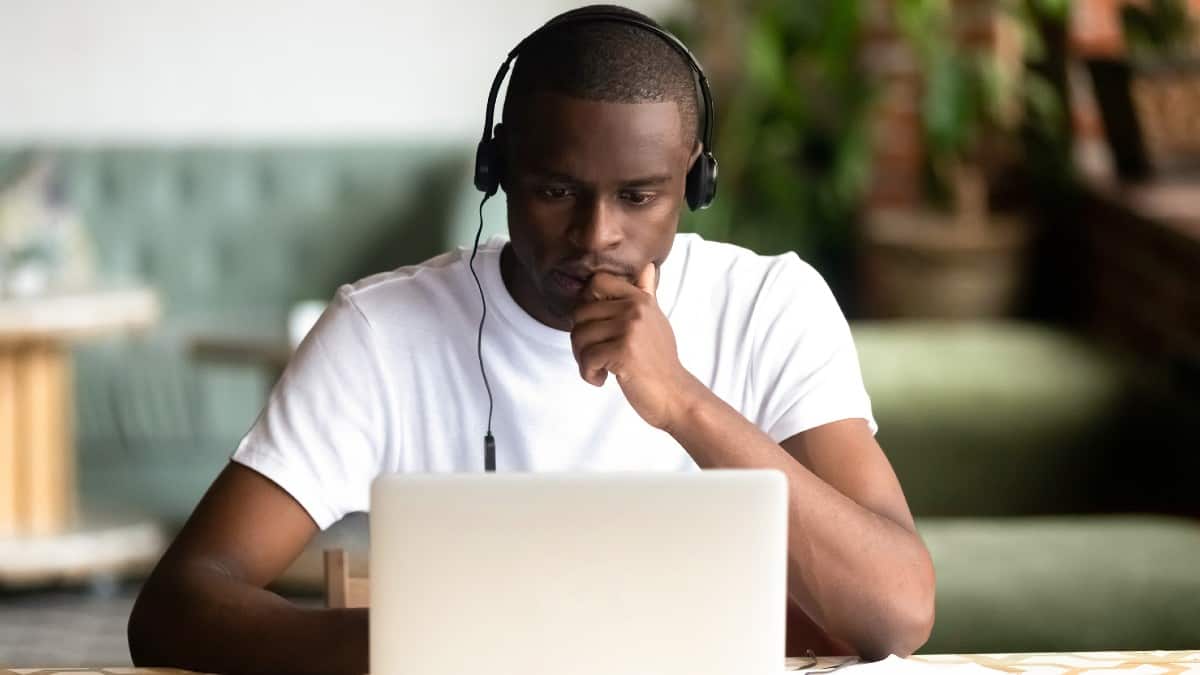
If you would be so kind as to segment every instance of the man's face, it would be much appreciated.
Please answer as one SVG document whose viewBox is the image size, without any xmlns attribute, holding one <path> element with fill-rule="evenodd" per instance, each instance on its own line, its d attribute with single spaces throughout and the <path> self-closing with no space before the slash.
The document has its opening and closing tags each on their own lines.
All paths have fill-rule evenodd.
<svg viewBox="0 0 1200 675">
<path fill-rule="evenodd" d="M 548 325 L 567 331 L 579 292 L 594 272 L 602 271 L 619 275 L 634 283 L 639 272 L 650 262 L 660 265 L 671 249 L 683 198 L 686 174 L 697 149 L 686 135 L 677 103 L 611 103 L 543 93 L 532 96 L 516 129 L 505 130 L 507 161 L 505 179 L 512 254 L 502 260 L 505 282 L 519 304 L 534 317 Z"/>
</svg>

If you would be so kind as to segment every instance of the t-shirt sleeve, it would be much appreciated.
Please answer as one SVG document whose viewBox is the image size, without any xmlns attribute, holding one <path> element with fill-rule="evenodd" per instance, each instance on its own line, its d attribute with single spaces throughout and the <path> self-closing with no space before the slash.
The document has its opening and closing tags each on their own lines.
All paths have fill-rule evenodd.
<svg viewBox="0 0 1200 675">
<path fill-rule="evenodd" d="M 864 386 L 856 349 L 848 324 L 830 289 L 818 272 L 792 252 L 773 259 L 757 298 L 751 320 L 755 345 L 750 368 L 753 389 L 759 393 L 760 406 L 757 423 L 774 441 L 780 442 L 800 432 L 831 422 L 848 419 L 865 419 L 874 434 L 877 430 L 869 397 Z"/>
<path fill-rule="evenodd" d="M 253 426 L 239 443 L 231 459 L 260 473 L 289 493 L 323 530 L 350 512 L 368 510 L 369 484 L 380 471 L 388 436 L 386 385 L 370 324 L 351 297 L 348 285 L 338 293 L 296 351 Z"/>
</svg>

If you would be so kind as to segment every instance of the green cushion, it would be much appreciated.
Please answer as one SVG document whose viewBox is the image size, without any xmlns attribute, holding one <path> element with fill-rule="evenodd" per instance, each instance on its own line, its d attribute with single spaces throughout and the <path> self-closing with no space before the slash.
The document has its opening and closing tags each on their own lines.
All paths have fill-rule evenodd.
<svg viewBox="0 0 1200 675">
<path fill-rule="evenodd" d="M 918 524 L 933 557 L 937 576 L 937 614 L 933 635 L 921 652 L 932 653 L 1194 648 L 1200 644 L 1200 522 L 1166 517 L 1130 516 L 996 518 L 992 519 L 923 519 Z"/>
<path fill-rule="evenodd" d="M 1088 340 L 1051 327 L 1008 321 L 961 322 L 901 321 L 856 323 L 853 327 L 865 381 L 880 428 L 878 439 L 896 469 L 914 512 L 920 515 L 1001 515 L 1090 511 L 1103 508 L 1114 467 L 1111 457 L 1113 433 L 1121 428 L 1130 378 L 1128 365 Z"/>
</svg>

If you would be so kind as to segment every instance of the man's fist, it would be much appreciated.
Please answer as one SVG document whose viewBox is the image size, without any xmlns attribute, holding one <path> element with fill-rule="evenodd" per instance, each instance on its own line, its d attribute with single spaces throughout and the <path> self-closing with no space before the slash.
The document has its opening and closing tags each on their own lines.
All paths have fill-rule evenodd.
<svg viewBox="0 0 1200 675">
<path fill-rule="evenodd" d="M 687 396 L 703 385 L 684 369 L 678 358 L 674 334 L 669 322 L 659 307 L 656 298 L 657 270 L 651 262 L 643 269 L 635 286 L 622 277 L 602 272 L 595 274 L 581 292 L 581 302 L 573 313 L 572 346 L 583 379 L 596 386 L 602 386 L 610 372 L 615 376 L 628 401 L 646 422 L 660 429 L 669 427 L 687 407 Z"/>
</svg>

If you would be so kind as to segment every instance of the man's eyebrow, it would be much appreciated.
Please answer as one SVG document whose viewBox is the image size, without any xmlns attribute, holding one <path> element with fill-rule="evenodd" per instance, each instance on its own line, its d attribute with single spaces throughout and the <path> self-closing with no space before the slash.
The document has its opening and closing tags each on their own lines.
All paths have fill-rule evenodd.
<svg viewBox="0 0 1200 675">
<path fill-rule="evenodd" d="M 526 171 L 526 174 L 537 179 L 554 181 L 574 184 L 583 182 L 573 176 L 559 171 L 547 169 L 532 168 Z"/>
<path fill-rule="evenodd" d="M 620 182 L 624 188 L 651 187 L 665 184 L 671 181 L 672 176 L 668 174 L 658 174 Z"/>
<path fill-rule="evenodd" d="M 525 173 L 534 179 L 573 184 L 581 184 L 585 181 L 566 173 L 550 169 L 538 168 L 530 168 Z M 669 174 L 654 174 L 646 176 L 620 181 L 621 188 L 626 188 L 655 187 L 669 183 L 673 177 Z"/>
</svg>

